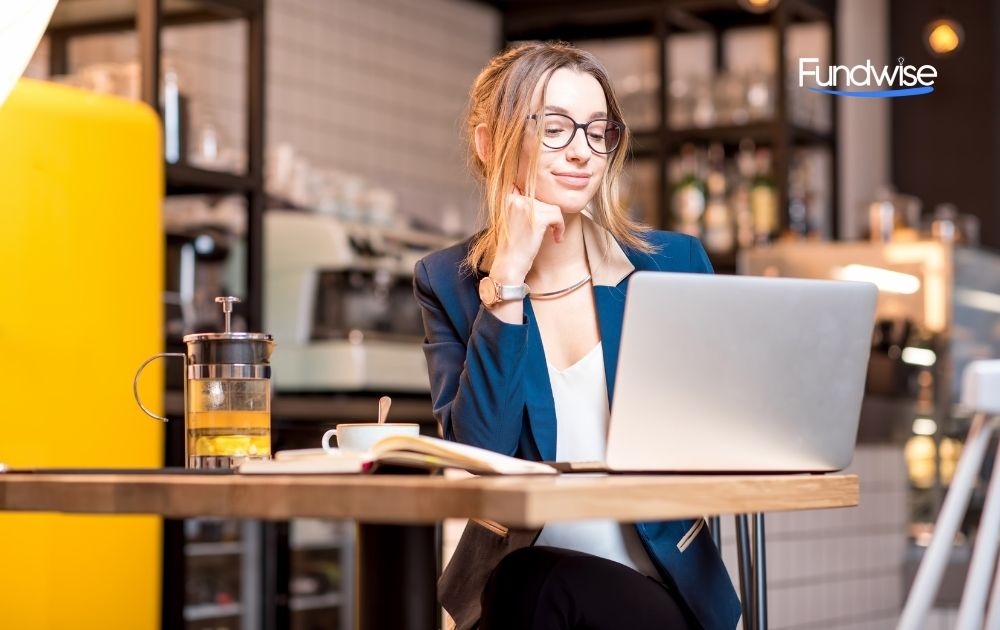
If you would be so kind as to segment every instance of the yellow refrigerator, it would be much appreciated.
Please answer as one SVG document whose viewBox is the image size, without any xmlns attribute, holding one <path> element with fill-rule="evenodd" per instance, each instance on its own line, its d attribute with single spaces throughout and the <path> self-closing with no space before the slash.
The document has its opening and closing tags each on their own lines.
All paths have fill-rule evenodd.
<svg viewBox="0 0 1000 630">
<path fill-rule="evenodd" d="M 5 355 L 0 364 L 3 404 L 0 408 L 0 462 L 12 467 L 157 467 L 163 464 L 163 426 L 145 417 L 136 407 L 131 394 L 132 375 L 143 359 L 162 350 L 163 239 L 160 214 L 163 194 L 163 171 L 158 117 L 148 106 L 54 84 L 22 79 L 0 110 L 0 343 Z M 161 526 L 157 517 L 0 513 L 0 629 L 156 629 L 160 624 Z M 162 410 L 162 367 L 156 362 L 145 372 L 140 393 L 149 408 Z"/>
</svg>

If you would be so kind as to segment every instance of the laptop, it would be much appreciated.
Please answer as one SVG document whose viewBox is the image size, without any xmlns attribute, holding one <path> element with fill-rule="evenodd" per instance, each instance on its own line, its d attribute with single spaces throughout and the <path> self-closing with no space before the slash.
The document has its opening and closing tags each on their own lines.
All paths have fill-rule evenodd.
<svg viewBox="0 0 1000 630">
<path fill-rule="evenodd" d="M 712 472 L 830 472 L 845 468 L 852 461 L 865 382 L 878 292 L 873 283 L 652 272 L 637 272 L 630 277 L 604 467 L 613 471 Z M 586 465 L 568 466 L 570 470 L 587 470 Z"/>
</svg>

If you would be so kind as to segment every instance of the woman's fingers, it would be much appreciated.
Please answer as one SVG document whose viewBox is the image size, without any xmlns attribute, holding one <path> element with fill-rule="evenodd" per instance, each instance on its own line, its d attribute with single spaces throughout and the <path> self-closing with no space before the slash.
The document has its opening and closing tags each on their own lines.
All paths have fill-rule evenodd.
<svg viewBox="0 0 1000 630">
<path fill-rule="evenodd" d="M 552 229 L 554 239 L 556 243 L 561 243 L 565 229 L 564 218 L 559 207 L 546 204 L 547 208 L 545 210 L 548 217 L 547 225 Z"/>
<path fill-rule="evenodd" d="M 562 212 L 558 206 L 550 204 L 524 196 L 517 186 L 513 184 L 509 206 L 511 213 L 510 217 L 520 216 L 527 220 L 530 231 L 534 232 L 539 238 L 543 234 L 539 231 L 551 229 L 555 242 L 561 242 L 565 228 Z"/>
</svg>

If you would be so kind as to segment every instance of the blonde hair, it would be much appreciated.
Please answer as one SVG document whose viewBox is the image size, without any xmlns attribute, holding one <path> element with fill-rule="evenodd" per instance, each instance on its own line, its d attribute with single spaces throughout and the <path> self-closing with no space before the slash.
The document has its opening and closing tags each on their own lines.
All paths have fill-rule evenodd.
<svg viewBox="0 0 1000 630">
<path fill-rule="evenodd" d="M 564 42 L 529 42 L 507 50 L 493 58 L 477 77 L 470 92 L 466 129 L 471 169 L 483 185 L 485 228 L 474 238 L 464 263 L 472 272 L 493 258 L 500 239 L 507 236 L 506 198 L 514 185 L 528 116 L 533 113 L 531 100 L 536 86 L 541 80 L 543 95 L 554 70 L 566 68 L 593 76 L 602 87 L 608 104 L 608 118 L 624 122 L 621 107 L 614 93 L 606 69 L 594 55 Z M 646 253 L 655 249 L 644 237 L 651 228 L 631 219 L 619 196 L 619 179 L 631 144 L 627 126 L 616 151 L 609 156 L 609 163 L 600 187 L 591 204 L 591 217 L 624 246 Z M 523 194 L 533 198 L 535 193 L 535 174 L 541 140 L 540 124 L 535 126 L 538 130 L 538 144 L 528 165 L 528 179 Z M 481 123 L 486 126 L 489 141 L 484 162 L 476 151 L 476 129 Z"/>
</svg>

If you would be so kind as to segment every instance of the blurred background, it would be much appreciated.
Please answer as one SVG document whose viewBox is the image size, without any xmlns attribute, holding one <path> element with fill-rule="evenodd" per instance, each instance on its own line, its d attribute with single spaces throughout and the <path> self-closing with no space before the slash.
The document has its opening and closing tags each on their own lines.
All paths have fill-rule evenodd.
<svg viewBox="0 0 1000 630">
<path fill-rule="evenodd" d="M 135 177 L 104 150 L 114 132 L 100 131 L 81 139 L 83 159 L 108 165 L 100 184 L 85 188 L 90 229 L 74 237 L 79 264 L 145 233 L 153 260 L 134 266 L 128 281 L 104 267 L 98 282 L 118 289 L 120 304 L 79 291 L 63 319 L 90 311 L 83 336 L 116 326 L 105 313 L 128 307 L 131 282 L 145 286 L 146 345 L 116 344 L 127 375 L 95 386 L 116 399 L 127 399 L 130 371 L 156 350 L 183 351 L 182 335 L 222 329 L 216 295 L 239 295 L 233 328 L 275 334 L 272 449 L 311 446 L 338 421 L 374 419 L 378 395 L 392 394 L 394 420 L 414 420 L 435 435 L 410 272 L 419 256 L 472 235 L 479 224 L 478 191 L 467 169 L 461 122 L 471 82 L 489 58 L 511 43 L 532 39 L 564 39 L 595 53 L 609 69 L 634 139 L 624 195 L 632 215 L 658 228 L 683 231 L 702 238 L 717 272 L 869 280 L 879 285 L 880 297 L 856 455 L 850 471 L 862 475 L 859 509 L 768 515 L 768 579 L 771 627 L 858 630 L 894 628 L 962 449 L 970 415 L 957 404 L 961 370 L 970 360 L 1000 355 L 1000 116 L 1000 2 L 993 0 L 622 0 L 611 2 L 544 0 L 61 0 L 25 76 L 83 90 L 112 110 L 122 102 L 147 103 L 158 119 L 156 168 L 163 173 L 148 208 L 115 198 L 113 190 Z M 82 602 L 104 601 L 123 622 L 92 627 L 151 627 L 199 629 L 345 629 L 352 625 L 353 530 L 350 523 L 302 520 L 286 524 L 191 519 L 152 521 L 142 530 L 144 578 L 126 586 L 94 579 L 71 581 Z M 804 57 L 820 65 L 935 66 L 934 92 L 906 98 L 848 98 L 819 93 L 799 84 L 798 67 Z M 61 628 L 57 611 L 39 622 L 36 606 L 59 607 L 58 561 L 45 569 L 14 569 L 0 586 L 0 626 Z M 112 454 L 145 445 L 147 466 L 183 464 L 183 428 L 177 421 L 159 429 L 134 410 L 114 441 L 96 439 L 87 464 L 112 462 Z M 949 568 L 927 628 L 952 627 L 983 502 L 980 486 L 953 546 Z M 183 415 L 182 372 L 169 363 L 146 384 L 170 417 Z M 96 557 L 75 546 L 87 575 L 116 574 L 135 557 Z M 30 522 L 3 515 L 8 546 L 37 523 L 79 523 L 88 517 L 42 517 Z M 24 237 L 22 262 L 60 254 L 43 230 Z M 37 465 L 21 442 L 0 439 L 0 462 Z M 19 124 L 15 102 L 25 80 L 0 112 L 0 140 Z M 723 553 L 736 578 L 734 534 L 725 520 Z M 75 127 L 38 150 L 59 154 L 81 127 Z M 50 465 L 81 465 L 79 450 L 70 450 Z M 147 230 L 121 220 L 136 212 L 153 222 Z M 85 603 L 65 618 L 89 619 Z M 87 410 L 98 428 L 105 411 Z"/>
</svg>

